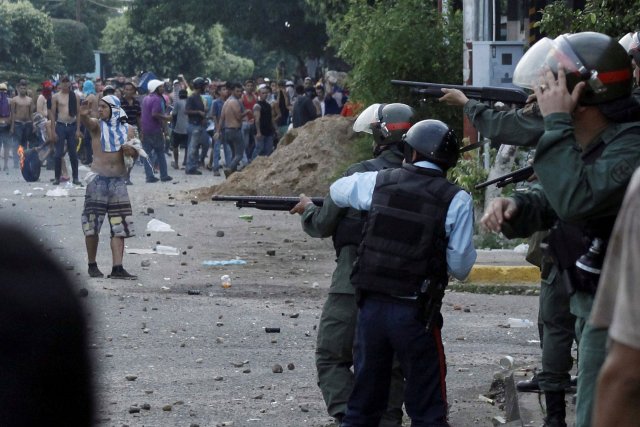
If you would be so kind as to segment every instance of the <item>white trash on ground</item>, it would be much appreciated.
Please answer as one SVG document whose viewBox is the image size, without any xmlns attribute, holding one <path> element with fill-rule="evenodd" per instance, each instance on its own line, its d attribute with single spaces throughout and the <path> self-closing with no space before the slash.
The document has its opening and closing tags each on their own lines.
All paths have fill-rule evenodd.
<svg viewBox="0 0 640 427">
<path fill-rule="evenodd" d="M 509 318 L 508 320 L 508 324 L 510 328 L 520 328 L 531 327 L 534 325 L 531 321 L 527 319 Z"/>
<path fill-rule="evenodd" d="M 57 187 L 57 188 L 50 190 L 46 191 L 46 196 L 51 197 L 66 197 L 70 196 L 68 190 L 63 188 Z"/>
<path fill-rule="evenodd" d="M 148 222 L 146 229 L 146 232 L 174 232 L 176 231 L 172 229 L 170 225 L 161 221 L 156 219 L 153 219 Z"/>
</svg>

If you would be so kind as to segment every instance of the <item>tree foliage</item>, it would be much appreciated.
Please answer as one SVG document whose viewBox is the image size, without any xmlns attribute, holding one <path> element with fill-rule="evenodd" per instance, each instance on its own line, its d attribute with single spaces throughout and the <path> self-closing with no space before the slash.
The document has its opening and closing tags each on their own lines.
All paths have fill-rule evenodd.
<svg viewBox="0 0 640 427">
<path fill-rule="evenodd" d="M 60 56 L 55 48 L 53 26 L 47 15 L 35 9 L 29 2 L 21 1 L 20 2 L 0 4 L 0 69 L 16 73 L 42 76 L 56 71 L 60 63 Z"/>
<path fill-rule="evenodd" d="M 248 40 L 257 40 L 267 50 L 282 50 L 290 53 L 301 59 L 307 56 L 314 57 L 322 57 L 327 41 L 327 36 L 324 21 L 318 23 L 308 15 L 308 6 L 305 0 L 246 0 L 234 2 L 226 0 L 212 0 L 205 2 L 198 0 L 134 0 L 131 9 L 131 22 L 143 33 L 151 34 L 158 31 L 158 26 L 177 25 L 186 22 L 190 23 L 201 29 L 207 29 L 216 23 L 221 23 L 233 34 Z"/>
<path fill-rule="evenodd" d="M 544 7 L 540 28 L 542 32 L 551 37 L 566 33 L 572 33 L 586 31 L 594 31 L 606 34 L 619 39 L 626 33 L 640 29 L 640 0 L 633 0 L 624 2 L 608 0 L 587 0 L 584 9 L 572 10 L 563 0 L 558 0 Z"/>
<path fill-rule="evenodd" d="M 226 76 L 250 75 L 253 70 L 253 64 L 250 60 L 233 55 L 224 50 L 221 26 L 216 26 L 205 32 L 201 31 L 191 24 L 185 24 L 173 26 L 164 26 L 154 34 L 147 34 L 138 31 L 131 26 L 127 15 L 110 19 L 103 33 L 101 48 L 108 54 L 115 69 L 126 74 L 134 74 L 143 70 L 149 70 L 161 76 L 174 76 L 181 72 L 187 76 L 207 75 Z"/>
<path fill-rule="evenodd" d="M 52 19 L 55 44 L 58 46 L 65 69 L 69 73 L 80 74 L 94 71 L 95 67 L 95 61 L 93 51 L 90 45 L 86 43 L 89 35 L 89 30 L 85 24 L 73 20 L 63 19 Z"/>
<path fill-rule="evenodd" d="M 450 83 L 459 83 L 462 78 L 462 19 L 460 13 L 450 13 L 443 17 L 431 3 L 420 0 L 407 0 L 400 2 L 385 0 L 352 0 L 348 11 L 329 26 L 330 42 L 337 47 L 339 55 L 352 66 L 349 83 L 353 97 L 367 104 L 378 102 L 412 102 L 416 100 L 405 91 L 400 91 L 389 83 L 391 79 L 411 80 Z M 459 126 L 461 122 L 460 112 L 455 109 L 435 105 L 427 107 L 429 116 Z"/>
</svg>

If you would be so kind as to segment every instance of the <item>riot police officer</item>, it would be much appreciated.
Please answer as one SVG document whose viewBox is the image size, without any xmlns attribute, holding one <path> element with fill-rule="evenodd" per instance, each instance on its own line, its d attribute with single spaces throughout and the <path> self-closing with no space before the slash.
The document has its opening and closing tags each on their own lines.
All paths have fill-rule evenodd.
<svg viewBox="0 0 640 427">
<path fill-rule="evenodd" d="M 314 205 L 309 198 L 302 196 L 299 204 L 290 213 L 300 213 L 303 230 L 312 237 L 332 237 L 336 254 L 337 266 L 333 273 L 329 294 L 323 308 L 319 324 L 316 351 L 316 365 L 319 385 L 329 413 L 340 423 L 346 412 L 348 399 L 353 387 L 353 347 L 357 310 L 353 288 L 350 277 L 358 246 L 362 238 L 362 232 L 366 213 L 350 208 L 341 208 L 335 205 L 330 196 L 325 198 L 322 208 Z M 348 176 L 358 172 L 375 171 L 400 167 L 403 159 L 402 136 L 414 122 L 415 111 L 407 105 L 398 103 L 371 105 L 360 114 L 353 127 L 354 131 L 370 133 L 373 137 L 373 158 L 350 166 L 344 174 Z M 397 365 L 392 372 L 387 409 L 380 422 L 380 426 L 401 426 L 403 411 L 404 376 Z"/>
<path fill-rule="evenodd" d="M 436 120 L 426 120 L 413 125 L 404 138 L 405 163 L 401 168 L 355 174 L 338 180 L 331 186 L 330 193 L 335 205 L 369 211 L 362 241 L 358 249 L 358 257 L 350 279 L 357 291 L 359 311 L 357 323 L 355 353 L 355 382 L 342 427 L 375 426 L 383 413 L 388 394 L 389 379 L 394 353 L 405 375 L 405 407 L 413 426 L 447 426 L 447 400 L 444 374 L 446 370 L 440 331 L 442 324 L 439 308 L 449 274 L 461 279 L 467 276 L 477 256 L 472 242 L 473 226 L 473 211 L 471 196 L 446 179 L 446 171 L 456 163 L 459 155 L 459 142 L 453 131 L 445 124 Z"/>
<path fill-rule="evenodd" d="M 640 163 L 640 123 L 636 123 L 637 104 L 631 95 L 633 83 L 631 65 L 627 53 L 616 40 L 604 34 L 586 32 L 560 36 L 553 40 L 544 38 L 530 48 L 518 64 L 514 76 L 514 84 L 534 89 L 544 120 L 545 130 L 537 145 L 533 168 L 542 186 L 542 191 L 535 194 L 520 194 L 511 199 L 494 199 L 481 220 L 487 227 L 497 232 L 506 224 L 521 234 L 553 226 L 549 238 L 550 253 L 564 278 L 573 289 L 569 307 L 576 318 L 576 332 L 579 343 L 578 386 L 576 405 L 576 423 L 577 427 L 590 426 L 593 409 L 593 398 L 598 372 L 604 360 L 607 330 L 587 323 L 597 285 L 597 275 L 591 275 L 576 264 L 597 239 L 606 244 L 632 173 Z M 561 401 L 555 402 L 553 409 L 564 420 L 564 396 Z M 604 255 L 604 247 L 598 250 Z M 595 265 L 590 271 L 598 271 Z M 566 425 L 562 422 L 551 425 Z"/>
</svg>

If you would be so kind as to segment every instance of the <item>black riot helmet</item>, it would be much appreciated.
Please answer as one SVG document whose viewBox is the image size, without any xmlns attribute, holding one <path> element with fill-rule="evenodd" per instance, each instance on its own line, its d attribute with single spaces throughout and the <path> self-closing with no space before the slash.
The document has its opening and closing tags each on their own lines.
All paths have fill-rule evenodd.
<svg viewBox="0 0 640 427">
<path fill-rule="evenodd" d="M 632 86 L 632 75 L 631 62 L 625 49 L 614 39 L 604 34 L 592 32 L 561 35 L 553 40 L 546 38 L 541 39 L 528 50 L 519 62 L 514 72 L 513 83 L 519 86 L 531 89 L 539 84 L 540 77 L 547 66 L 556 76 L 559 65 L 563 67 L 566 73 L 567 88 L 571 92 L 577 84 L 582 81 L 586 82 L 586 86 L 580 98 L 580 103 L 584 105 L 596 105 L 627 97 L 631 94 Z"/>
<path fill-rule="evenodd" d="M 206 83 L 205 79 L 201 77 L 197 77 L 192 81 L 192 85 L 194 89 L 196 89 L 203 90 L 206 84 Z"/>
<path fill-rule="evenodd" d="M 415 110 L 406 104 L 398 103 L 392 103 L 390 104 L 382 104 L 379 109 L 378 114 L 378 123 L 373 123 L 372 127 L 374 139 L 377 145 L 384 145 L 401 142 L 404 134 L 408 131 L 415 121 Z"/>
<path fill-rule="evenodd" d="M 421 155 L 421 157 L 436 164 L 446 170 L 455 165 L 459 157 L 459 142 L 457 137 L 453 131 L 444 123 L 438 120 L 424 120 L 414 124 L 403 137 L 405 144 L 405 162 L 412 163 L 412 150 L 406 149 L 409 147 Z"/>
</svg>

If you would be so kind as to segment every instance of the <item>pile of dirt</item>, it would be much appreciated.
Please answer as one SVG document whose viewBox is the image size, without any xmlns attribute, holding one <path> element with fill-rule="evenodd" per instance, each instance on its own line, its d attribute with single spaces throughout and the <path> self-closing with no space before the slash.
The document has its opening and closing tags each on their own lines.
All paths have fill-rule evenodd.
<svg viewBox="0 0 640 427">
<path fill-rule="evenodd" d="M 269 157 L 259 157 L 241 171 L 233 174 L 221 184 L 195 191 L 199 198 L 206 201 L 212 195 L 248 195 L 295 196 L 302 193 L 312 196 L 324 196 L 328 191 L 331 180 L 341 175 L 349 164 L 348 158 L 352 157 L 355 134 L 352 129 L 354 118 L 347 118 L 339 116 L 326 116 L 310 122 L 302 127 L 290 130 L 279 143 L 277 150 Z"/>
</svg>

